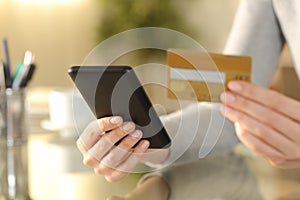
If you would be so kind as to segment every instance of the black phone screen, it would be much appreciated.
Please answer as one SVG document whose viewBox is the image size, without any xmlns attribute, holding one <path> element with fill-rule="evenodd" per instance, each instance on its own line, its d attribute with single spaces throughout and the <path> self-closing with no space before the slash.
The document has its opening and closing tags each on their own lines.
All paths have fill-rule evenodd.
<svg viewBox="0 0 300 200">
<path fill-rule="evenodd" d="M 67 71 L 84 99 L 96 117 L 99 118 L 115 115 L 123 117 L 124 121 L 132 121 L 136 124 L 136 128 L 143 131 L 143 139 L 149 140 L 150 144 L 150 148 L 166 148 L 170 146 L 171 141 L 163 125 L 153 107 L 143 87 L 132 68 L 127 66 L 73 66 Z"/>
</svg>

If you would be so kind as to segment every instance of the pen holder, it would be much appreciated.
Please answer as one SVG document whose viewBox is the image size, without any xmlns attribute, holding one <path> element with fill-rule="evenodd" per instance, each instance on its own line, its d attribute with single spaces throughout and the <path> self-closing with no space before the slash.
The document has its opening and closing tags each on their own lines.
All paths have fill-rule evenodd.
<svg viewBox="0 0 300 200">
<path fill-rule="evenodd" d="M 0 126 L 1 128 L 0 137 L 0 200 L 29 200 L 28 177 L 27 133 L 26 110 L 25 89 L 14 90 L 9 88 L 4 93 L 0 94 L 0 109 L 1 113 L 0 118 Z"/>
</svg>

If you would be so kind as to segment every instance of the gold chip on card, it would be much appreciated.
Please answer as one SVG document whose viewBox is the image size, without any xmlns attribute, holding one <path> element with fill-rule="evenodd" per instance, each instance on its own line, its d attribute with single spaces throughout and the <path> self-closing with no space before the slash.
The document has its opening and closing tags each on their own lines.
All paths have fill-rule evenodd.
<svg viewBox="0 0 300 200">
<path fill-rule="evenodd" d="M 251 81 L 251 57 L 245 56 L 227 55 L 193 51 L 177 49 L 169 49 L 167 52 L 167 64 L 169 67 L 168 76 L 168 97 L 172 99 L 193 100 L 201 101 L 218 102 L 220 101 L 220 94 L 227 89 L 227 83 L 232 80 L 238 80 Z"/>
</svg>

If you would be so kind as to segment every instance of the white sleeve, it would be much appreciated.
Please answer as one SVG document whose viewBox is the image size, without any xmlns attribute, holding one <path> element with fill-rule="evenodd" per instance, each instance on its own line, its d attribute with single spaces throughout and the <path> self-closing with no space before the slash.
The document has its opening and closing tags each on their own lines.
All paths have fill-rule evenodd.
<svg viewBox="0 0 300 200">
<path fill-rule="evenodd" d="M 272 0 L 241 0 L 235 18 L 232 28 L 223 53 L 226 54 L 247 55 L 252 57 L 252 83 L 265 87 L 268 87 L 278 64 L 278 62 L 284 41 L 284 38 L 281 31 L 278 20 L 274 11 Z"/>
<path fill-rule="evenodd" d="M 145 163 L 152 167 L 159 168 L 167 166 L 175 162 L 177 163 L 188 162 L 203 158 L 209 155 L 231 150 L 235 147 L 238 142 L 238 140 L 235 133 L 233 124 L 222 115 L 219 110 L 220 103 L 215 103 L 199 102 L 191 105 L 182 110 L 162 117 L 163 123 L 172 140 L 169 157 L 168 157 L 167 161 L 162 164 L 156 165 L 158 164 Z"/>
</svg>

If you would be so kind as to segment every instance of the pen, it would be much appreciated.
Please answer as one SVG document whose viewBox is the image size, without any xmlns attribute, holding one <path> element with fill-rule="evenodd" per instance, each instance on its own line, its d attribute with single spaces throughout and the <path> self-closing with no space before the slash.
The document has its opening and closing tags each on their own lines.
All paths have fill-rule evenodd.
<svg viewBox="0 0 300 200">
<path fill-rule="evenodd" d="M 20 69 L 21 70 L 23 66 L 23 62 L 18 62 L 16 68 L 16 69 L 13 75 L 12 76 L 12 82 L 13 82 L 17 74 L 20 73 Z"/>
<path fill-rule="evenodd" d="M 27 76 L 31 65 L 33 61 L 33 56 L 31 51 L 26 51 L 25 53 L 23 65 L 22 67 L 16 75 L 14 80 L 12 86 L 13 89 L 17 89 L 21 87 L 22 81 L 23 79 L 27 79 L 25 77 Z"/>
<path fill-rule="evenodd" d="M 2 62 L 0 62 L 0 93 L 4 93 L 6 88 L 6 85 L 5 78 L 6 80 L 5 75 L 5 70 L 4 66 Z"/>
<path fill-rule="evenodd" d="M 3 48 L 5 59 L 5 65 L 4 63 L 5 68 L 6 86 L 7 88 L 11 87 L 12 82 L 11 77 L 10 66 L 11 68 L 10 62 L 10 58 L 9 54 L 8 43 L 6 38 L 4 38 L 2 42 Z"/>
<path fill-rule="evenodd" d="M 6 90 L 5 73 L 5 69 L 2 61 L 0 61 L 0 92 L 1 98 L 0 102 L 1 100 L 0 111 L 0 127 L 5 127 L 5 122 L 4 117 L 6 113 L 6 109 L 4 105 L 2 104 L 4 103 L 2 97 L 2 95 L 4 95 Z M 0 131 L 0 137 L 6 136 L 5 135 L 4 131 Z"/>
<path fill-rule="evenodd" d="M 22 88 L 27 86 L 30 81 L 31 80 L 33 75 L 36 68 L 35 64 L 30 64 L 30 66 L 28 72 L 26 76 L 24 76 L 23 80 L 21 82 L 20 87 L 22 87 Z"/>
</svg>

